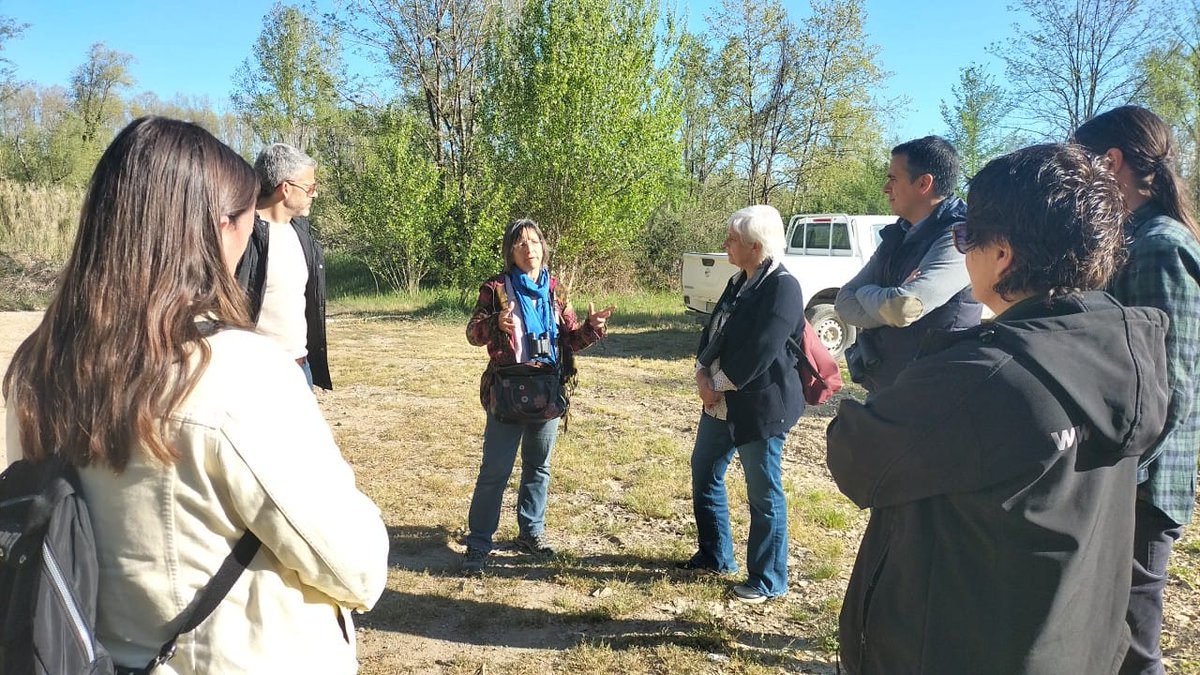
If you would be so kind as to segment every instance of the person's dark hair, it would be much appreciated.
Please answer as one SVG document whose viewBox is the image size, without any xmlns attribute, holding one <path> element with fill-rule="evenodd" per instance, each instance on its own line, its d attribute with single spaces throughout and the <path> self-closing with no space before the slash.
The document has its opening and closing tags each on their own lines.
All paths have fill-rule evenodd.
<svg viewBox="0 0 1200 675">
<path fill-rule="evenodd" d="M 532 230 L 543 243 L 543 257 L 542 262 L 543 266 L 548 267 L 551 249 L 541 228 L 534 220 L 527 218 L 513 220 L 506 228 L 502 243 L 502 253 L 504 264 L 504 272 L 511 273 L 515 268 L 513 253 L 513 247 L 521 238 L 526 229 Z"/>
<path fill-rule="evenodd" d="M 1175 156 L 1171 131 L 1168 125 L 1151 111 L 1138 106 L 1129 105 L 1115 108 L 1092 118 L 1076 129 L 1072 140 L 1096 155 L 1103 155 L 1111 148 L 1118 148 L 1137 182 L 1134 188 L 1148 192 L 1150 199 L 1159 205 L 1168 216 L 1184 224 L 1199 241 L 1200 231 L 1195 218 L 1192 201 L 1186 187 L 1174 169 Z"/>
<path fill-rule="evenodd" d="M 160 423 L 180 405 L 207 365 L 211 354 L 196 319 L 209 318 L 234 327 L 251 328 L 244 295 L 226 262 L 218 226 L 223 215 L 235 219 L 254 207 L 258 180 L 246 160 L 195 124 L 154 116 L 134 120 L 119 133 L 100 158 L 85 196 L 74 246 L 40 326 L 18 347 L 4 380 L 4 394 L 16 414 L 24 457 L 35 461 L 56 454 L 77 467 L 98 462 L 120 472 L 138 445 L 165 463 L 178 459 L 177 451 L 164 443 Z"/>
<path fill-rule="evenodd" d="M 959 160 L 957 152 L 951 143 L 942 137 L 932 135 L 902 143 L 894 147 L 890 153 L 894 156 L 903 156 L 911 179 L 915 180 L 926 173 L 933 177 L 933 192 L 938 197 L 947 197 L 953 194 L 959 175 Z"/>
<path fill-rule="evenodd" d="M 1052 297 L 1078 291 L 1104 288 L 1121 261 L 1123 242 L 1122 224 L 1127 214 L 1117 181 L 1104 162 L 1078 147 L 1070 144 L 1045 144 L 1024 148 L 992 160 L 972 178 L 969 184 L 965 230 L 971 246 L 984 246 L 1003 239 L 1013 248 L 1013 262 L 993 288 L 1006 301 L 1023 292 L 1045 293 Z"/>
</svg>

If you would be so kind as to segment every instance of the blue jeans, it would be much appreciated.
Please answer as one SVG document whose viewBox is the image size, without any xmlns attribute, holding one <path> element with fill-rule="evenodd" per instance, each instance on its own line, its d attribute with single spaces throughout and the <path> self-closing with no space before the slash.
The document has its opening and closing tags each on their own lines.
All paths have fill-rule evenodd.
<svg viewBox="0 0 1200 675">
<path fill-rule="evenodd" d="M 311 367 L 307 359 L 300 365 L 300 366 L 305 376 L 308 387 L 311 391 L 313 388 L 313 379 L 312 374 Z"/>
<path fill-rule="evenodd" d="M 727 422 L 702 414 L 691 460 L 693 504 L 698 534 L 698 550 L 693 563 L 724 573 L 737 571 L 737 565 L 734 559 L 727 493 L 724 480 L 727 469 L 736 450 L 744 469 L 751 517 L 747 548 L 748 586 L 770 597 L 781 595 L 787 591 L 788 573 L 788 544 L 787 505 L 781 482 L 781 461 L 785 435 L 780 435 L 734 447 Z"/>
<path fill-rule="evenodd" d="M 529 536 L 542 535 L 544 528 L 544 520 L 550 476 L 550 460 L 559 424 L 558 419 L 535 423 L 516 424 L 497 421 L 489 412 L 484 433 L 483 457 L 468 516 L 469 533 L 466 540 L 469 549 L 492 550 L 492 538 L 498 527 L 504 491 L 514 467 L 518 445 L 521 450 L 522 468 L 517 507 L 517 517 L 520 534 Z"/>
</svg>

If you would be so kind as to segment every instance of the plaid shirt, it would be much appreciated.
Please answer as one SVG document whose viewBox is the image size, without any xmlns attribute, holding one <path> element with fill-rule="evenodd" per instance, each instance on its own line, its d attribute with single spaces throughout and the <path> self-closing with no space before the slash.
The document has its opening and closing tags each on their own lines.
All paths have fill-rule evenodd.
<svg viewBox="0 0 1200 675">
<path fill-rule="evenodd" d="M 1140 461 L 1138 476 L 1140 496 L 1160 509 L 1178 524 L 1185 524 L 1191 521 L 1196 494 L 1197 454 L 1200 449 L 1200 244 L 1184 225 L 1165 215 L 1157 204 L 1148 202 L 1137 210 L 1126 226 L 1128 261 L 1113 280 L 1111 292 L 1124 305 L 1156 307 L 1166 312 L 1171 321 L 1166 338 L 1168 377 L 1171 395 L 1165 429 L 1158 442 Z"/>
<path fill-rule="evenodd" d="M 498 323 L 499 314 L 509 303 L 505 290 L 504 275 L 500 274 L 488 280 L 481 285 L 476 305 L 466 328 L 466 338 L 472 346 L 487 346 L 489 362 L 481 378 L 480 389 L 480 401 L 485 410 L 489 407 L 493 374 L 497 367 L 516 363 L 514 337 L 500 331 Z M 572 353 L 580 351 L 603 338 L 606 333 L 605 329 L 598 331 L 585 320 L 581 322 L 571 304 L 565 300 L 559 292 L 557 278 L 551 277 L 551 291 L 556 305 L 561 346 Z M 562 353 L 564 378 L 574 375 L 573 356 Z"/>
</svg>

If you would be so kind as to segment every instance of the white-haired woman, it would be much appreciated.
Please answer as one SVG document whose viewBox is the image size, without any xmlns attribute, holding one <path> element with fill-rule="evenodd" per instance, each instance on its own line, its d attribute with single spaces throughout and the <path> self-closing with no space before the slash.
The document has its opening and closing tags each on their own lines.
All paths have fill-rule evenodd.
<svg viewBox="0 0 1200 675">
<path fill-rule="evenodd" d="M 695 376 L 703 408 L 691 461 L 694 514 L 697 522 L 698 551 L 688 560 L 676 564 L 679 569 L 712 571 L 723 574 L 736 572 L 724 476 L 736 450 L 745 471 L 751 518 L 746 563 L 748 570 L 747 581 L 732 588 L 734 596 L 742 602 L 757 603 L 787 593 L 787 507 L 781 480 L 781 460 L 785 437 L 804 410 L 803 388 L 795 368 L 796 358 L 788 351 L 788 337 L 800 338 L 804 327 L 803 305 L 800 284 L 779 262 L 785 243 L 781 216 L 772 206 L 758 205 L 739 210 L 731 216 L 724 246 L 730 262 L 742 270 L 730 280 L 700 340 Z"/>
</svg>

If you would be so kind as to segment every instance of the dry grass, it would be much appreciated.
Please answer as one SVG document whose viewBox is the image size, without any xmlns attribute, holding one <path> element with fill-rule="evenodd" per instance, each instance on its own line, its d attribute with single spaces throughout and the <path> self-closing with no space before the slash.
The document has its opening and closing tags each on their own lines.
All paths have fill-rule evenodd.
<svg viewBox="0 0 1200 675">
<path fill-rule="evenodd" d="M 24 255 L 40 261 L 63 262 L 69 253 L 73 242 L 83 196 L 83 189 L 33 185 L 0 180 L 0 251 L 13 256 Z"/>
<path fill-rule="evenodd" d="M 0 311 L 44 309 L 52 294 L 59 269 L 68 256 L 72 247 L 83 196 L 83 189 L 23 184 L 0 179 Z"/>
<path fill-rule="evenodd" d="M 393 535 L 391 584 L 378 608 L 362 620 L 363 673 L 489 672 L 764 673 L 785 669 L 834 672 L 826 645 L 844 582 L 839 576 L 849 565 L 862 516 L 838 494 L 824 473 L 822 447 L 809 433 L 794 433 L 784 454 L 791 511 L 793 594 L 764 607 L 747 608 L 731 600 L 728 585 L 741 579 L 679 574 L 670 565 L 695 550 L 688 463 L 698 412 L 688 377 L 697 331 L 679 316 L 665 321 L 644 313 L 633 327 L 617 327 L 607 341 L 580 355 L 580 374 L 569 425 L 555 448 L 547 529 L 563 552 L 549 560 L 520 555 L 504 545 L 515 535 L 515 479 L 510 482 L 493 565 L 483 579 L 463 579 L 457 573 L 468 505 L 480 459 L 483 413 L 477 402 L 479 375 L 487 361 L 484 350 L 467 346 L 459 323 L 410 320 L 403 312 L 382 320 L 350 314 L 331 321 L 335 390 L 320 399 L 345 453 L 356 466 L 364 488 L 384 509 Z M 748 524 L 743 478 L 736 462 L 729 477 L 735 532 L 743 548 Z M 813 417 L 803 422 L 805 430 L 821 430 L 829 418 Z M 820 555 L 834 572 L 815 570 L 811 557 Z"/>
<path fill-rule="evenodd" d="M 392 313 L 387 320 L 345 315 L 331 323 L 335 392 L 322 394 L 321 402 L 366 491 L 383 507 L 393 536 L 391 583 L 377 609 L 362 619 L 361 652 L 364 673 L 723 673 L 834 672 L 838 611 L 866 516 L 839 495 L 824 466 L 824 431 L 834 406 L 810 410 L 787 440 L 784 468 L 789 504 L 791 591 L 787 598 L 752 608 L 731 601 L 727 587 L 741 578 L 685 575 L 671 569 L 671 563 L 691 554 L 694 544 L 688 462 L 698 411 L 688 382 L 696 331 L 681 318 L 644 313 L 622 326 L 619 319 L 608 341 L 580 355 L 581 372 L 568 432 L 561 435 L 554 456 L 548 528 L 563 552 L 550 560 L 521 555 L 503 545 L 515 535 L 515 480 L 507 493 L 493 568 L 481 579 L 464 579 L 457 574 L 468 505 L 480 457 L 483 414 L 477 403 L 479 373 L 487 360 L 483 350 L 467 346 L 459 322 L 414 320 L 417 311 Z M 1173 559 L 1164 642 L 1173 673 L 1200 673 L 1196 608 L 1200 595 L 1200 546 L 1189 532 Z M 748 518 L 742 474 L 735 462 L 728 477 L 736 538 L 744 547 Z"/>
</svg>

